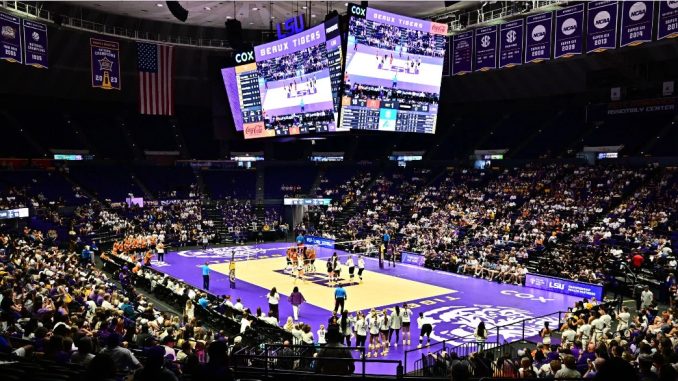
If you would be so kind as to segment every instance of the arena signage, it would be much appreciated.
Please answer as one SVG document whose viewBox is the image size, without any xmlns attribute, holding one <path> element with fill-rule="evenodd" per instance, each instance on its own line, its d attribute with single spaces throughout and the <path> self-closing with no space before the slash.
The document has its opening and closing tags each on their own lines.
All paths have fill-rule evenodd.
<svg viewBox="0 0 678 381">
<path fill-rule="evenodd" d="M 525 281 L 525 286 L 531 288 L 539 289 L 558 293 L 586 298 L 596 297 L 597 300 L 602 300 L 604 294 L 602 286 L 583 282 L 579 282 L 565 279 L 527 273 Z"/>
<path fill-rule="evenodd" d="M 484 71 L 492 69 L 496 69 L 497 49 L 497 33 L 498 29 L 496 25 L 480 28 L 475 30 L 475 64 L 474 71 Z"/>
<path fill-rule="evenodd" d="M 255 60 L 253 51 L 245 51 L 247 52 L 242 52 L 234 54 L 234 58 L 237 64 L 241 64 L 245 63 L 254 62 Z"/>
<path fill-rule="evenodd" d="M 304 237 L 304 241 L 306 245 L 316 245 L 320 247 L 334 249 L 335 241 L 335 240 L 327 238 L 312 236 L 308 235 Z"/>
<path fill-rule="evenodd" d="M 556 12 L 556 25 L 554 55 L 555 58 L 564 57 L 569 57 L 580 54 L 584 51 L 582 47 L 583 43 L 584 3 L 570 7 L 561 9 Z"/>
<path fill-rule="evenodd" d="M 526 20 L 526 30 L 525 57 L 524 62 L 526 63 L 543 61 L 551 59 L 551 40 L 553 17 L 553 13 L 549 12 L 527 17 Z"/>
<path fill-rule="evenodd" d="M 616 1 L 596 1 L 588 3 L 587 52 L 601 52 L 608 49 L 612 49 L 616 47 L 616 25 L 618 5 Z"/>
<path fill-rule="evenodd" d="M 621 15 L 621 28 L 620 47 L 637 45 L 646 42 L 652 41 L 652 33 L 654 14 L 654 1 L 625 1 L 622 6 Z"/>
<path fill-rule="evenodd" d="M 282 39 L 301 32 L 304 31 L 305 27 L 304 19 L 303 15 L 299 15 L 286 20 L 282 23 L 276 25 L 278 39 Z"/>
<path fill-rule="evenodd" d="M 472 30 L 470 31 L 460 33 L 452 37 L 452 50 L 451 54 L 452 68 L 452 75 L 463 75 L 472 72 L 473 43 L 474 35 Z"/>
<path fill-rule="evenodd" d="M 499 40 L 500 40 L 499 49 L 499 68 L 516 66 L 521 64 L 522 60 L 524 25 L 524 20 L 521 19 L 500 25 Z"/>
<path fill-rule="evenodd" d="M 417 265 L 418 266 L 424 266 L 425 261 L 425 257 L 423 254 L 411 252 L 402 251 L 401 254 L 401 263 Z"/>
<path fill-rule="evenodd" d="M 660 2 L 658 26 L 657 39 L 672 38 L 678 37 L 678 0 L 669 0 Z"/>
<path fill-rule="evenodd" d="M 4 13 L 0 12 L 0 59 L 15 63 L 22 63 L 23 59 L 22 50 L 23 52 L 20 28 L 21 19 L 17 17 Z"/>
</svg>

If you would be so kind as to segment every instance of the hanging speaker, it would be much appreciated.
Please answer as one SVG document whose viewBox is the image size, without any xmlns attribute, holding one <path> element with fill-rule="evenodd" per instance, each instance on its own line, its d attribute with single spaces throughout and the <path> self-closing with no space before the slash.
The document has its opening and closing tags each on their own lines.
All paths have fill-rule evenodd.
<svg viewBox="0 0 678 381">
<path fill-rule="evenodd" d="M 187 20 L 189 12 L 180 5 L 178 1 L 166 1 L 167 6 L 173 16 L 184 23 Z"/>
<path fill-rule="evenodd" d="M 243 43 L 243 39 L 242 26 L 241 22 L 235 19 L 228 19 L 225 23 L 226 30 L 227 36 L 227 40 L 232 48 L 237 48 Z"/>
</svg>

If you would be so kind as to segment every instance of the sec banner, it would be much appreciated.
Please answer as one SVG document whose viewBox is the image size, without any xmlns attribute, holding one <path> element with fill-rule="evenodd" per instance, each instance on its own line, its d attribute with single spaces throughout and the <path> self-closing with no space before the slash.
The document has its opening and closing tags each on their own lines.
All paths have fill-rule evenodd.
<svg viewBox="0 0 678 381">
<path fill-rule="evenodd" d="M 25 43 L 24 48 L 25 64 L 38 68 L 48 68 L 48 49 L 47 28 L 45 24 L 30 21 L 23 19 L 24 41 Z"/>
<path fill-rule="evenodd" d="M 554 58 L 565 57 L 569 57 L 583 53 L 583 35 L 584 13 L 584 3 L 556 11 L 556 32 Z"/>
<path fill-rule="evenodd" d="M 476 48 L 475 57 L 475 71 L 484 71 L 496 68 L 497 48 L 497 25 L 484 27 L 475 30 L 475 44 Z"/>
<path fill-rule="evenodd" d="M 596 1 L 588 3 L 587 53 L 594 52 L 601 52 L 610 49 L 614 49 L 616 45 L 617 19 L 618 3 L 615 1 Z"/>
<path fill-rule="evenodd" d="M 98 39 L 90 38 L 91 74 L 92 87 L 109 90 L 113 89 L 117 90 L 121 90 L 119 44 L 116 42 Z"/>
<path fill-rule="evenodd" d="M 452 45 L 452 75 L 463 75 L 472 72 L 473 46 L 473 31 L 467 31 L 453 36 Z"/>
<path fill-rule="evenodd" d="M 672 38 L 678 37 L 678 0 L 667 0 L 660 3 L 657 39 Z"/>
<path fill-rule="evenodd" d="M 0 13 L 0 59 L 10 62 L 19 63 L 23 63 L 22 50 L 22 42 L 20 28 L 21 19 L 17 17 L 4 13 Z"/>
<path fill-rule="evenodd" d="M 527 30 L 527 34 L 525 50 L 525 63 L 538 62 L 545 60 L 549 60 L 551 56 L 551 41 L 553 18 L 553 12 L 549 12 L 527 17 L 526 20 Z"/>
<path fill-rule="evenodd" d="M 524 22 L 522 19 L 500 25 L 500 29 L 499 66 L 500 68 L 516 66 L 522 63 L 523 40 L 524 26 Z"/>
<path fill-rule="evenodd" d="M 654 10 L 654 1 L 623 1 L 621 20 L 621 30 L 620 47 L 638 45 L 652 40 L 652 34 Z"/>
</svg>

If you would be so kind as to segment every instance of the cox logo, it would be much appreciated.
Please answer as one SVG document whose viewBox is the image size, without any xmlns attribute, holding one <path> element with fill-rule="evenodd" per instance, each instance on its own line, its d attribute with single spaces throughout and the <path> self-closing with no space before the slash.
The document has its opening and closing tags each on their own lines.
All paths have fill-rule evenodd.
<svg viewBox="0 0 678 381">
<path fill-rule="evenodd" d="M 570 35 L 574 33 L 576 31 L 577 27 L 577 21 L 573 18 L 567 18 L 563 23 L 561 27 L 561 30 L 564 35 Z"/>
<path fill-rule="evenodd" d="M 506 42 L 509 43 L 515 42 L 517 38 L 517 32 L 514 30 L 510 30 L 506 35 Z"/>
<path fill-rule="evenodd" d="M 546 29 L 544 25 L 538 25 L 533 28 L 532 33 L 532 39 L 535 41 L 541 41 L 546 35 Z"/>
<path fill-rule="evenodd" d="M 610 22 L 611 18 L 609 12 L 605 11 L 600 11 L 602 12 L 598 12 L 594 18 L 594 25 L 597 29 L 601 29 L 606 27 Z"/>
<path fill-rule="evenodd" d="M 629 12 L 629 16 L 633 21 L 637 21 L 642 19 L 645 15 L 647 11 L 646 5 L 642 2 L 636 2 L 630 7 Z"/>
<path fill-rule="evenodd" d="M 350 9 L 351 14 L 364 17 L 366 14 L 366 9 L 363 8 L 355 5 L 352 5 Z"/>
<path fill-rule="evenodd" d="M 517 298 L 524 299 L 541 302 L 542 303 L 546 303 L 549 301 L 553 301 L 554 299 L 545 298 L 541 296 L 536 296 L 531 294 L 523 293 L 513 290 L 503 290 L 499 292 L 503 295 L 512 296 L 513 296 Z"/>
<path fill-rule="evenodd" d="M 243 63 L 251 61 L 254 61 L 254 52 L 250 51 L 248 52 L 237 53 L 235 56 L 235 61 L 238 63 Z"/>
</svg>

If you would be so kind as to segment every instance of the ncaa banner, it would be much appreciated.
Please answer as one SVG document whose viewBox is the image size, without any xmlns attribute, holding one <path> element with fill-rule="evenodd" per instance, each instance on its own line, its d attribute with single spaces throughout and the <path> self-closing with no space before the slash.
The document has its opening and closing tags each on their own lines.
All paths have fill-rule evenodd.
<svg viewBox="0 0 678 381">
<path fill-rule="evenodd" d="M 601 52 L 610 49 L 614 49 L 616 46 L 617 19 L 618 3 L 615 1 L 595 1 L 588 3 L 587 44 L 587 53 L 596 52 Z"/>
<path fill-rule="evenodd" d="M 0 59 L 15 63 L 23 63 L 23 57 L 22 40 L 20 30 L 21 19 L 17 17 L 4 13 L 0 13 Z"/>
<path fill-rule="evenodd" d="M 657 39 L 672 38 L 678 37 L 678 0 L 669 0 L 660 2 L 658 28 Z"/>
<path fill-rule="evenodd" d="M 91 74 L 92 87 L 108 90 L 114 89 L 121 90 L 120 71 L 120 54 L 118 42 L 90 38 Z"/>
<path fill-rule="evenodd" d="M 453 36 L 452 41 L 452 55 L 451 59 L 452 63 L 452 75 L 463 75 L 472 72 L 473 46 L 473 31 L 467 31 Z"/>
<path fill-rule="evenodd" d="M 450 59 L 451 51 L 450 47 L 451 41 L 452 36 L 447 36 L 445 39 L 445 53 L 443 59 L 443 64 L 442 75 L 445 76 L 450 76 Z"/>
<path fill-rule="evenodd" d="M 654 10 L 654 1 L 624 1 L 621 12 L 621 30 L 620 47 L 638 45 L 642 43 L 652 41 L 652 34 Z"/>
<path fill-rule="evenodd" d="M 484 71 L 496 68 L 497 48 L 497 33 L 498 27 L 495 25 L 476 29 L 475 30 L 475 44 L 476 48 L 475 57 L 475 71 Z"/>
<path fill-rule="evenodd" d="M 25 47 L 25 64 L 38 68 L 48 68 L 48 51 L 47 28 L 45 24 L 33 22 L 23 19 L 24 40 L 25 42 L 24 49 Z"/>
<path fill-rule="evenodd" d="M 516 66 L 522 64 L 523 41 L 524 27 L 524 20 L 520 19 L 515 21 L 500 25 L 499 39 L 500 43 L 499 48 L 499 68 Z"/>
<path fill-rule="evenodd" d="M 584 3 L 556 11 L 556 24 L 555 41 L 554 58 L 569 57 L 583 53 L 583 36 L 584 14 Z"/>
<path fill-rule="evenodd" d="M 548 60 L 551 58 L 551 41 L 553 18 L 553 12 L 549 12 L 527 17 L 526 22 L 527 32 L 524 63 L 537 62 Z"/>
</svg>

